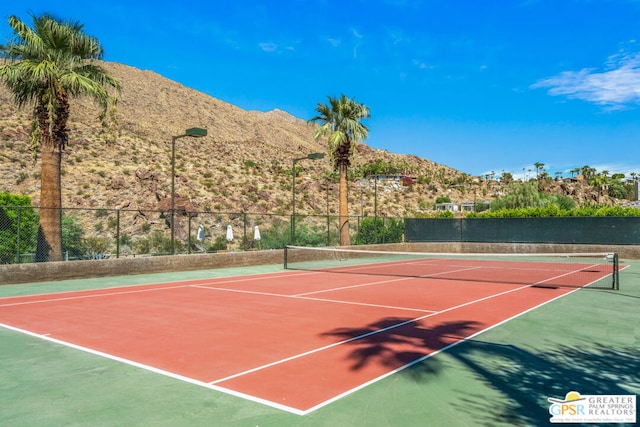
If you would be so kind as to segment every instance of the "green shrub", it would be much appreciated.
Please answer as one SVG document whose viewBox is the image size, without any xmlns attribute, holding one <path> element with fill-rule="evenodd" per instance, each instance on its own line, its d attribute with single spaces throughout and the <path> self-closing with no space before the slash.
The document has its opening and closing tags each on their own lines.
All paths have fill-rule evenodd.
<svg viewBox="0 0 640 427">
<path fill-rule="evenodd" d="M 93 236 L 85 239 L 85 258 L 92 259 L 100 259 L 104 258 L 108 251 L 109 245 L 109 239 L 104 237 Z"/>
<path fill-rule="evenodd" d="M 64 215 L 62 218 L 62 246 L 63 252 L 67 253 L 69 259 L 81 259 L 86 257 L 87 253 L 84 238 L 84 231 L 81 225 L 79 216 L 75 215 Z"/>
<path fill-rule="evenodd" d="M 290 242 L 291 234 L 291 227 L 289 222 L 283 221 L 276 221 L 268 230 L 261 230 L 261 249 L 282 249 Z M 298 235 L 299 227 L 296 227 L 296 235 Z"/>
<path fill-rule="evenodd" d="M 354 243 L 360 245 L 367 244 L 390 243 L 394 243 L 401 242 L 404 231 L 404 222 L 401 220 L 390 218 L 374 217 L 376 218 L 364 218 L 360 223 L 360 227 L 355 239 Z"/>
<path fill-rule="evenodd" d="M 130 246 L 132 242 L 132 238 L 131 237 L 128 233 L 124 232 L 120 235 L 120 242 L 119 240 L 120 245 L 125 246 Z"/>
<path fill-rule="evenodd" d="M 226 239 L 226 235 L 221 235 L 216 238 L 214 242 L 207 247 L 207 251 L 210 252 L 222 250 L 227 250 L 228 246 L 228 243 Z"/>
<path fill-rule="evenodd" d="M 155 230 L 148 235 L 140 238 L 132 242 L 132 246 L 137 254 L 171 254 L 173 250 L 170 237 L 166 237 L 164 233 L 159 230 Z M 178 240 L 174 241 L 176 252 L 182 251 L 184 244 Z"/>
<path fill-rule="evenodd" d="M 508 187 L 506 194 L 491 203 L 491 209 L 495 211 L 519 209 L 545 208 L 552 205 L 556 206 L 561 211 L 570 210 L 575 208 L 575 201 L 569 197 L 565 196 L 539 192 L 535 182 L 512 182 Z M 551 215 L 542 215 L 545 216 L 559 216 L 556 214 Z"/>
<path fill-rule="evenodd" d="M 326 227 L 311 227 L 304 223 L 300 223 L 296 222 L 296 234 L 295 232 L 296 245 L 305 246 L 309 246 L 313 247 L 318 246 L 324 246 L 328 244 L 326 240 Z"/>
<path fill-rule="evenodd" d="M 542 208 L 529 208 L 493 210 L 480 213 L 475 211 L 466 215 L 470 218 L 507 218 L 550 217 L 582 217 L 605 216 L 617 217 L 640 216 L 640 209 L 632 207 L 622 207 L 618 206 L 614 207 L 609 206 L 599 207 L 590 206 L 571 209 L 562 209 L 555 205 L 549 205 Z"/>
<path fill-rule="evenodd" d="M 37 213 L 31 206 L 31 200 L 28 196 L 9 194 L 11 193 L 0 193 L 0 264 L 20 262 L 24 254 L 30 254 L 35 252 L 36 238 L 39 218 Z"/>
<path fill-rule="evenodd" d="M 437 217 L 440 218 L 454 218 L 454 213 L 448 210 L 446 210 L 441 212 L 440 212 Z"/>
</svg>

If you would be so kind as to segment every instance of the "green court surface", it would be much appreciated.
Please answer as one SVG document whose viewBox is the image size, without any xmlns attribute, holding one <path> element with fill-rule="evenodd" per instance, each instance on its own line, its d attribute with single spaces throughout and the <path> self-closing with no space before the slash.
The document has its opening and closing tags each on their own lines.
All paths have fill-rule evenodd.
<svg viewBox="0 0 640 427">
<path fill-rule="evenodd" d="M 631 266 L 620 273 L 620 290 L 578 290 L 493 328 L 411 367 L 378 381 L 304 416 L 297 415 L 175 379 L 0 327 L 0 426 L 325 426 L 549 426 L 549 397 L 561 398 L 571 390 L 583 394 L 621 395 L 640 394 L 640 262 L 620 261 Z M 130 285 L 281 271 L 281 265 L 216 270 L 0 286 L 0 297 Z M 214 328 L 225 325 L 201 325 Z"/>
</svg>

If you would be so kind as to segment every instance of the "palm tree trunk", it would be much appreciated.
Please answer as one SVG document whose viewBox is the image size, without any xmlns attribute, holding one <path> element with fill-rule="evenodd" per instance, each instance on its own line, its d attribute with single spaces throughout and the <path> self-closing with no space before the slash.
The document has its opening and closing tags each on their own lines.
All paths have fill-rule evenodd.
<svg viewBox="0 0 640 427">
<path fill-rule="evenodd" d="M 41 176 L 40 215 L 38 237 L 36 252 L 36 261 L 63 261 L 62 250 L 61 213 L 61 165 L 62 151 L 57 147 L 53 147 L 45 145 L 42 148 L 41 159 L 42 163 L 41 168 Z"/>
<path fill-rule="evenodd" d="M 339 238 L 340 246 L 349 246 L 350 244 L 348 209 L 348 192 L 347 171 L 348 165 L 346 162 L 342 162 L 338 165 L 339 171 L 339 232 L 340 230 Z"/>
</svg>

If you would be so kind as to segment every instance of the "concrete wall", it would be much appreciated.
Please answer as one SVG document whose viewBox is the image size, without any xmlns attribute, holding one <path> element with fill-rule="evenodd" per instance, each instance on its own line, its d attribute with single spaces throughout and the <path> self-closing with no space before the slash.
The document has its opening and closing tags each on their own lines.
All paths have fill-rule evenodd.
<svg viewBox="0 0 640 427">
<path fill-rule="evenodd" d="M 283 264 L 283 250 L 266 250 L 262 251 L 232 252 L 168 256 L 109 258 L 111 259 L 54 262 L 0 265 L 0 284 L 13 284 L 86 278 L 183 271 L 198 270 L 271 264 Z"/>
<path fill-rule="evenodd" d="M 230 252 L 223 253 L 146 257 L 130 257 L 114 259 L 18 264 L 0 265 L 0 284 L 13 284 L 112 276 L 197 270 L 272 264 L 283 265 L 283 250 L 266 250 L 264 251 Z M 405 243 L 359 246 L 354 248 L 361 249 L 419 252 L 460 253 L 544 253 L 617 252 L 621 259 L 640 259 L 640 246 L 606 245 L 527 244 L 493 243 L 432 242 L 434 243 Z"/>
</svg>

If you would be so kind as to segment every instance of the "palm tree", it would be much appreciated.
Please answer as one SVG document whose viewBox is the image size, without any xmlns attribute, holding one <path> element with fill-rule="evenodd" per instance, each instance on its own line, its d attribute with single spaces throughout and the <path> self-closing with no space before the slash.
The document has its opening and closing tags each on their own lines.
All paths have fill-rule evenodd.
<svg viewBox="0 0 640 427">
<path fill-rule="evenodd" d="M 581 173 L 586 181 L 590 181 L 594 176 L 596 172 L 596 169 L 587 165 L 586 165 L 581 168 L 580 169 Z"/>
<path fill-rule="evenodd" d="M 62 261 L 61 202 L 61 168 L 62 154 L 68 144 L 68 122 L 71 98 L 85 95 L 97 99 L 102 109 L 101 118 L 103 123 L 110 105 L 115 105 L 117 99 L 109 94 L 108 87 L 119 89 L 119 82 L 111 77 L 93 60 L 102 58 L 103 50 L 97 39 L 84 33 L 81 24 L 71 21 L 65 22 L 46 14 L 39 16 L 32 15 L 33 23 L 32 28 L 15 16 L 9 17 L 8 22 L 14 33 L 13 39 L 6 46 L 0 45 L 0 50 L 6 61 L 0 68 L 0 78 L 12 93 L 18 106 L 33 105 L 30 141 L 34 150 L 40 151 L 41 159 L 40 221 L 36 257 L 38 261 Z"/>
<path fill-rule="evenodd" d="M 545 165 L 546 164 L 539 162 L 535 162 L 534 165 L 536 169 L 536 179 L 539 179 L 540 174 Z"/>
<path fill-rule="evenodd" d="M 339 98 L 328 96 L 329 105 L 318 103 L 316 109 L 317 115 L 308 121 L 321 124 L 313 136 L 317 139 L 323 136 L 328 136 L 329 146 L 329 153 L 334 163 L 334 168 L 339 174 L 339 215 L 340 245 L 350 245 L 348 214 L 348 198 L 347 173 L 355 148 L 356 142 L 366 139 L 368 135 L 368 128 L 361 123 L 362 119 L 370 117 L 369 108 L 363 104 L 359 103 L 343 94 Z"/>
<path fill-rule="evenodd" d="M 570 171 L 572 177 L 573 177 L 577 174 L 580 173 L 581 168 L 575 168 L 571 170 Z"/>
<path fill-rule="evenodd" d="M 605 192 L 607 185 L 607 179 L 605 175 L 601 174 L 594 174 L 589 181 L 589 184 L 596 188 L 597 189 L 598 203 L 600 202 L 600 198 Z"/>
</svg>

